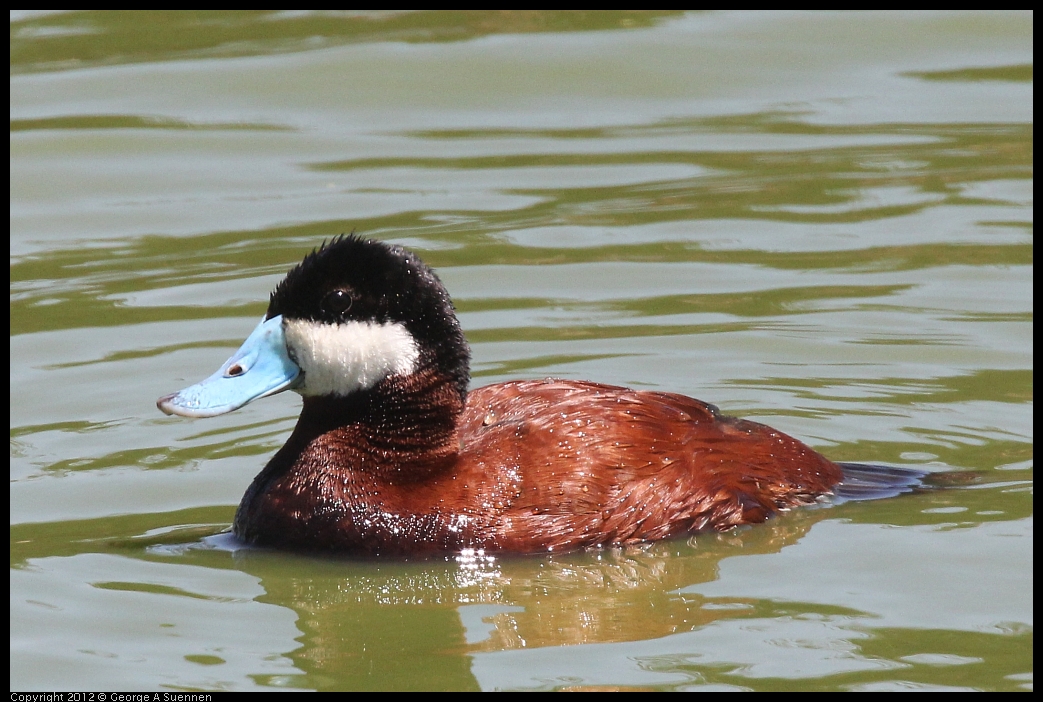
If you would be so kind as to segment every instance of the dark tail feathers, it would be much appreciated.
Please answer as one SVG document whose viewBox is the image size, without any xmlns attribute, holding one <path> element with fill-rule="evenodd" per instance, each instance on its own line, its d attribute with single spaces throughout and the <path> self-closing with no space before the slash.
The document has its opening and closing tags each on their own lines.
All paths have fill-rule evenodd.
<svg viewBox="0 0 1043 702">
<path fill-rule="evenodd" d="M 925 477 L 929 475 L 929 471 L 914 469 L 871 464 L 849 463 L 838 463 L 844 474 L 842 481 L 834 487 L 834 497 L 831 501 L 835 504 L 850 501 L 874 500 L 893 497 L 925 487 Z"/>
</svg>

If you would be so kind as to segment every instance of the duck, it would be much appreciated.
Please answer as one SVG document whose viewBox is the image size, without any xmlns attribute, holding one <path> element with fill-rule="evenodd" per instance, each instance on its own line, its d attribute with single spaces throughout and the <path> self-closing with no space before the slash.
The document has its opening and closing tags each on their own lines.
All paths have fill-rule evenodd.
<svg viewBox="0 0 1043 702">
<path fill-rule="evenodd" d="M 470 389 L 470 350 L 447 289 L 429 266 L 407 248 L 350 234 L 324 241 L 287 274 L 271 294 L 266 314 L 239 349 L 210 378 L 156 401 L 165 414 L 197 418 L 223 415 L 256 400 L 292 389 L 304 399 L 293 434 L 250 484 L 236 512 L 231 530 L 240 541 L 265 548 L 359 556 L 427 557 L 453 553 L 531 554 L 622 546 L 761 523 L 791 509 L 823 502 L 888 497 L 918 489 L 925 473 L 914 469 L 831 461 L 802 442 L 766 425 L 722 414 L 716 406 L 680 394 L 566 379 L 516 380 Z"/>
</svg>

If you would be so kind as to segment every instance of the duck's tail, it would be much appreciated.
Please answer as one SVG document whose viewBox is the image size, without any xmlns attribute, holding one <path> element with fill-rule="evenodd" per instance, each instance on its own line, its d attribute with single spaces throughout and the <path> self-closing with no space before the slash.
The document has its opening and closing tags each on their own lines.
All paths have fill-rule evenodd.
<svg viewBox="0 0 1043 702">
<path fill-rule="evenodd" d="M 929 471 L 911 468 L 897 467 L 872 464 L 848 463 L 837 463 L 843 470 L 843 480 L 833 488 L 834 495 L 831 501 L 835 504 L 850 501 L 874 500 L 893 497 L 901 494 L 915 491 L 926 487 L 925 478 L 929 475 Z"/>
</svg>

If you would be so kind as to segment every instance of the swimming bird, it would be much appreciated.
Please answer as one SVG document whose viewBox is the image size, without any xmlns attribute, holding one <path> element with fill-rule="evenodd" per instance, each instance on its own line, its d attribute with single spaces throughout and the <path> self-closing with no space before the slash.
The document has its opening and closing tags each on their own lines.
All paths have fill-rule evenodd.
<svg viewBox="0 0 1043 702">
<path fill-rule="evenodd" d="M 827 498 L 870 499 L 914 490 L 924 473 L 917 470 L 832 462 L 798 440 L 762 424 L 723 415 L 715 406 L 676 393 L 643 391 L 592 382 L 555 379 L 509 381 L 469 390 L 469 349 L 446 288 L 421 258 L 404 248 L 348 234 L 324 243 L 288 273 L 271 295 L 267 313 L 242 346 L 210 379 L 156 401 L 163 413 L 204 418 L 230 412 L 254 400 L 291 389 L 303 396 L 302 411 L 290 438 L 251 483 L 234 517 L 233 531 L 242 541 L 266 547 L 336 554 L 418 556 L 474 550 L 520 554 L 570 550 L 652 541 L 689 533 L 760 523 L 783 511 Z"/>
</svg>

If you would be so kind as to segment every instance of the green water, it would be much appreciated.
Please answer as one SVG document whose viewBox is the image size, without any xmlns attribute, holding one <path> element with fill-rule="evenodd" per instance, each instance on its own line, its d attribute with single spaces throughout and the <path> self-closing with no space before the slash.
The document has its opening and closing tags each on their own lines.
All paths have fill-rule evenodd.
<svg viewBox="0 0 1043 702">
<path fill-rule="evenodd" d="M 1014 690 L 1032 688 L 1033 224 L 1032 14 L 1012 13 L 413 13 L 15 13 L 11 21 L 11 690 L 505 689 Z M 209 375 L 254 327 L 281 275 L 324 238 L 350 230 L 410 246 L 437 269 L 455 301 L 474 354 L 474 384 L 554 375 L 690 394 L 799 437 L 833 458 L 980 472 L 976 480 L 934 493 L 788 514 L 764 526 L 631 549 L 529 558 L 357 562 L 232 549 L 220 538 L 250 480 L 288 436 L 301 402 L 289 392 L 210 421 L 163 417 L 154 399 Z"/>
</svg>

